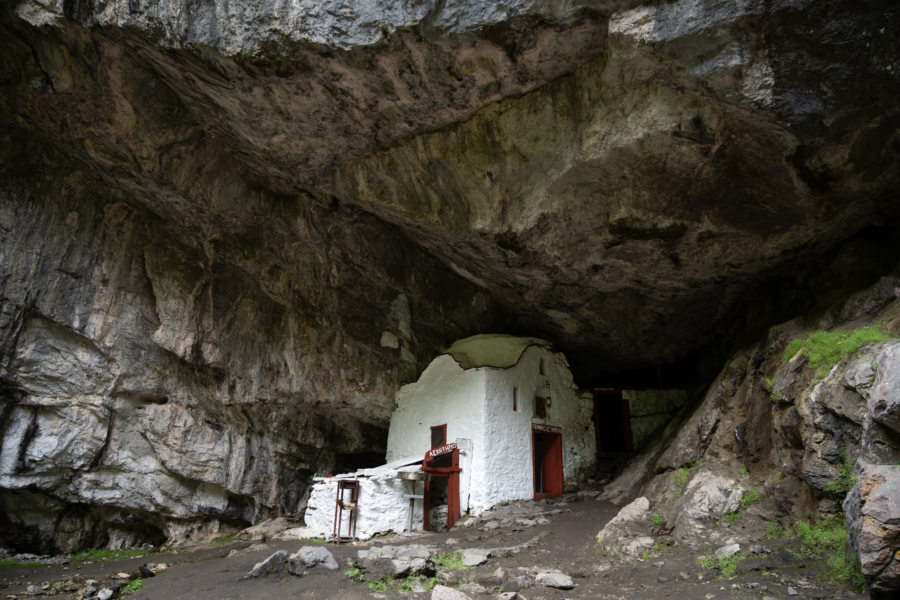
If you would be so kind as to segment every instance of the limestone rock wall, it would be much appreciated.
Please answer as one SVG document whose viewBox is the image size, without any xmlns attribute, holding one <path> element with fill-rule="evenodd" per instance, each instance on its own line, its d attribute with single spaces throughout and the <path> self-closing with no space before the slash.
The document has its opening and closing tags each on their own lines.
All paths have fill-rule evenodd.
<svg viewBox="0 0 900 600">
<path fill-rule="evenodd" d="M 2 286 L 0 298 L 0 396 L 0 500 L 3 506 L 3 543 L 34 548 L 71 551 L 87 545 L 152 543 L 208 535 L 272 515 L 302 513 L 309 481 L 315 470 L 332 470 L 359 453 L 382 453 L 394 387 L 417 370 L 414 352 L 429 339 L 413 339 L 410 326 L 436 309 L 452 315 L 452 303 L 418 303 L 415 278 L 439 286 L 447 279 L 428 258 L 408 252 L 402 267 L 386 256 L 380 293 L 360 306 L 362 291 L 375 289 L 338 257 L 308 246 L 304 258 L 290 259 L 291 247 L 280 246 L 273 230 L 265 239 L 275 247 L 258 246 L 252 229 L 237 238 L 211 239 L 164 222 L 150 212 L 118 200 L 74 175 L 60 192 L 68 196 L 64 202 L 24 201 L 25 190 L 5 189 L 0 197 Z M 337 234 L 362 238 L 391 234 L 362 220 Z M 320 243 L 327 246 L 335 234 L 322 231 Z M 469 316 L 475 291 L 461 306 Z M 380 346 L 386 333 L 397 343 Z"/>
<path fill-rule="evenodd" d="M 630 463 L 621 476 L 605 489 L 603 497 L 623 503 L 638 495 L 649 497 L 653 512 L 671 525 L 673 535 L 683 543 L 699 545 L 725 541 L 731 533 L 720 525 L 726 514 L 739 511 L 741 498 L 752 489 L 754 502 L 747 508 L 759 517 L 745 527 L 757 528 L 774 519 L 787 529 L 797 520 L 833 515 L 843 508 L 850 536 L 849 551 L 859 554 L 872 597 L 890 597 L 899 589 L 895 554 L 900 548 L 900 515 L 891 494 L 900 481 L 896 464 L 900 456 L 900 439 L 893 416 L 897 405 L 900 343 L 900 276 L 883 277 L 873 288 L 855 295 L 814 318 L 794 320 L 772 328 L 764 341 L 736 353 L 696 407 L 683 411 L 684 422 L 675 422 L 650 450 Z M 787 344 L 816 330 L 854 330 L 874 324 L 888 334 L 889 341 L 866 344 L 827 370 L 813 365 L 803 351 L 785 356 Z"/>
<path fill-rule="evenodd" d="M 302 509 L 309 476 L 316 470 L 341 470 L 380 455 L 395 390 L 452 340 L 488 331 L 545 336 L 572 359 L 576 380 L 627 369 L 653 369 L 704 351 L 721 365 L 722 347 L 808 309 L 811 287 L 837 298 L 893 269 L 900 211 L 897 130 L 900 90 L 899 8 L 892 2 L 711 0 L 579 2 L 307 2 L 303 1 L 189 2 L 19 0 L 0 7 L 0 406 L 2 530 L 24 545 L 49 549 L 210 534 L 217 528 Z M 828 252 L 855 239 L 869 241 L 865 261 L 833 263 Z M 711 448 L 721 409 L 696 417 L 702 448 Z M 759 453 L 746 443 L 716 451 Z"/>
</svg>

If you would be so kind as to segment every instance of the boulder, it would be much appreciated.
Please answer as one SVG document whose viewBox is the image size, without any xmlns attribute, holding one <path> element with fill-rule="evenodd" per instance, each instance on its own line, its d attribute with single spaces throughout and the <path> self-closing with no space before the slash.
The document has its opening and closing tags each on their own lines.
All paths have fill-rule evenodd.
<svg viewBox="0 0 900 600">
<path fill-rule="evenodd" d="M 462 592 L 453 588 L 442 585 L 436 585 L 432 591 L 431 600 L 471 600 L 469 596 Z"/>
<path fill-rule="evenodd" d="M 895 598 L 900 592 L 900 465 L 865 465 L 857 483 L 844 501 L 843 506 L 847 520 L 850 548 L 859 554 L 863 574 L 872 598 Z"/>
<path fill-rule="evenodd" d="M 676 506 L 674 535 L 683 542 L 694 545 L 701 543 L 709 527 L 717 522 L 719 518 L 728 513 L 739 509 L 741 500 L 746 492 L 745 488 L 736 480 L 710 468 L 700 467 L 686 485 L 682 498 Z"/>
<path fill-rule="evenodd" d="M 469 567 L 477 566 L 487 562 L 489 555 L 488 551 L 477 549 L 470 549 L 461 551 L 461 561 L 464 566 Z"/>
<path fill-rule="evenodd" d="M 279 571 L 285 564 L 289 557 L 288 551 L 279 550 L 264 560 L 256 564 L 244 577 L 244 579 L 252 578 L 256 578 Z"/>
<path fill-rule="evenodd" d="M 617 515 L 611 519 L 597 535 L 596 542 L 599 549 L 609 556 L 638 556 L 646 549 L 652 547 L 654 541 L 650 536 L 651 517 L 649 510 L 649 500 L 644 497 L 639 497 L 619 511 Z"/>
<path fill-rule="evenodd" d="M 574 584 L 570 576 L 567 575 L 558 570 L 549 570 L 538 573 L 535 578 L 535 582 L 540 585 L 561 589 L 572 589 Z"/>
<path fill-rule="evenodd" d="M 333 556 L 327 549 L 321 546 L 304 546 L 294 554 L 288 558 L 288 571 L 293 574 L 299 576 L 305 574 L 306 570 L 320 564 L 331 570 L 336 570 L 338 565 Z"/>
</svg>

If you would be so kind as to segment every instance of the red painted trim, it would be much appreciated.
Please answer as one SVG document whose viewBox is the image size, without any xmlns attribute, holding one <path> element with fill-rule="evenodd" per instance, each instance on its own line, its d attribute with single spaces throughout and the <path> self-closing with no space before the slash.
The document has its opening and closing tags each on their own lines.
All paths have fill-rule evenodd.
<svg viewBox="0 0 900 600">
<path fill-rule="evenodd" d="M 535 500 L 557 497 L 563 493 L 564 483 L 561 428 L 539 424 L 532 424 L 532 457 L 533 491 Z M 540 493 L 538 489 L 538 483 L 535 479 L 534 473 L 538 458 L 537 453 L 537 434 L 553 438 L 551 445 L 542 456 L 541 467 L 541 474 L 545 484 Z"/>
<path fill-rule="evenodd" d="M 448 510 L 447 525 L 448 531 L 460 517 L 459 480 L 459 474 L 462 470 L 459 466 L 459 450 L 456 443 L 451 443 L 434 448 L 426 452 L 423 462 L 422 471 L 430 474 L 432 479 L 438 477 L 447 478 Z M 425 531 L 430 531 L 430 482 L 426 481 L 423 506 L 424 512 L 424 525 Z M 429 465 L 436 458 L 451 453 L 451 467 L 433 467 Z"/>
<path fill-rule="evenodd" d="M 444 425 L 433 426 L 430 428 L 431 432 L 431 447 L 434 448 L 441 446 L 447 443 L 447 424 L 442 424 Z M 434 442 L 434 430 L 441 430 L 441 442 L 435 446 Z"/>
</svg>

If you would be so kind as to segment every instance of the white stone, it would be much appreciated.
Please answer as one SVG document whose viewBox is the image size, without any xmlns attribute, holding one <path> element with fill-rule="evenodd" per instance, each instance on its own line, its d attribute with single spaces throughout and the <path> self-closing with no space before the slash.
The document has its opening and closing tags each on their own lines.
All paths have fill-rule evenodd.
<svg viewBox="0 0 900 600">
<path fill-rule="evenodd" d="M 466 594 L 458 590 L 442 585 L 436 585 L 432 591 L 431 600 L 472 600 Z"/>
<path fill-rule="evenodd" d="M 714 554 L 717 559 L 726 558 L 732 556 L 736 554 L 740 551 L 740 545 L 737 543 L 732 543 L 721 547 L 716 550 Z"/>
<path fill-rule="evenodd" d="M 488 552 L 483 550 L 473 549 L 468 550 L 463 550 L 461 553 L 461 561 L 464 566 L 471 567 L 477 566 L 485 563 L 488 559 Z"/>
<path fill-rule="evenodd" d="M 561 589 L 571 589 L 575 586 L 571 578 L 571 577 L 557 570 L 551 571 L 544 571 L 538 574 L 535 578 L 535 582 L 540 585 Z"/>
</svg>

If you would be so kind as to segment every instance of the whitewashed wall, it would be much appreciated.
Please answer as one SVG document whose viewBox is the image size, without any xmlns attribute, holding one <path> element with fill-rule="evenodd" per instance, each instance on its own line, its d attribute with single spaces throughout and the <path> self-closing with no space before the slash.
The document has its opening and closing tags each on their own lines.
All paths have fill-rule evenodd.
<svg viewBox="0 0 900 600">
<path fill-rule="evenodd" d="M 486 369 L 474 369 L 464 370 L 450 355 L 441 355 L 432 361 L 417 381 L 402 387 L 398 392 L 396 409 L 392 415 L 388 437 L 386 458 L 388 462 L 408 457 L 422 458 L 431 447 L 430 427 L 447 424 L 447 442 L 456 441 L 460 446 L 460 509 L 463 514 L 469 511 L 470 490 L 475 483 L 471 478 L 479 470 L 473 460 L 484 446 L 484 406 Z"/>
<path fill-rule="evenodd" d="M 573 485 L 579 472 L 593 464 L 596 450 L 592 416 L 593 402 L 591 395 L 578 395 L 564 355 L 552 352 L 539 343 L 525 347 L 529 340 L 510 338 L 509 348 L 519 344 L 524 349 L 517 363 L 507 368 L 481 367 L 465 369 L 450 355 L 442 355 L 433 360 L 416 382 L 404 386 L 398 391 L 397 406 L 391 418 L 387 447 L 387 466 L 365 471 L 370 477 L 360 479 L 361 485 L 357 534 L 362 540 L 379 533 L 403 531 L 408 519 L 408 502 L 402 497 L 406 490 L 388 467 L 422 458 L 431 447 L 430 427 L 447 424 L 447 442 L 457 441 L 460 448 L 460 508 L 462 513 L 478 514 L 500 502 L 533 498 L 532 422 L 560 427 L 562 431 L 564 484 Z M 337 483 L 331 479 L 318 482 L 313 488 L 306 513 L 306 524 L 322 533 L 331 534 Z M 546 420 L 534 419 L 535 394 L 551 397 Z M 416 527 L 421 527 L 422 515 L 419 507 L 414 516 Z M 513 388 L 517 390 L 517 410 L 513 410 Z M 498 340 L 499 336 L 492 336 L 491 343 L 498 347 Z M 540 363 L 543 358 L 544 374 L 540 373 Z"/>
<path fill-rule="evenodd" d="M 399 533 L 404 531 L 408 522 L 409 502 L 404 495 L 410 492 L 410 484 L 398 479 L 396 469 L 382 468 L 364 470 L 371 475 L 356 477 L 360 483 L 356 536 L 362 540 L 368 539 L 375 535 L 390 533 Z M 316 481 L 312 489 L 304 518 L 306 525 L 326 537 L 331 537 L 333 530 L 338 478 L 329 478 Z M 414 504 L 413 525 L 415 530 L 421 530 L 423 525 L 422 500 Z M 349 511 L 344 511 L 341 531 L 342 535 L 348 535 Z M 422 483 L 418 482 L 415 493 L 422 494 Z M 345 492 L 345 498 L 349 499 L 349 492 Z"/>
<path fill-rule="evenodd" d="M 593 406 L 592 399 L 579 397 L 565 357 L 540 346 L 530 346 L 522 355 L 517 365 L 508 369 L 489 369 L 486 388 L 485 437 L 489 441 L 485 454 L 476 453 L 473 468 L 472 512 L 476 514 L 500 502 L 533 497 L 533 463 L 531 429 L 533 421 L 562 428 L 564 484 L 573 484 L 579 471 L 594 464 L 596 450 L 592 418 Z M 550 401 L 546 420 L 534 419 L 534 398 L 536 393 L 545 394 L 548 382 Z M 513 412 L 513 388 L 517 389 L 517 410 Z M 544 360 L 544 375 L 540 375 L 540 359 Z"/>
</svg>

